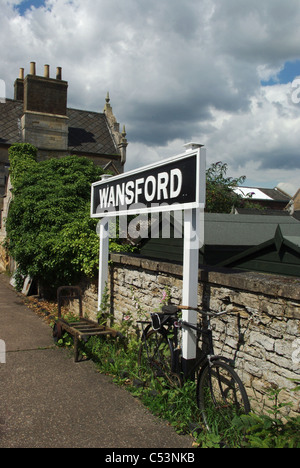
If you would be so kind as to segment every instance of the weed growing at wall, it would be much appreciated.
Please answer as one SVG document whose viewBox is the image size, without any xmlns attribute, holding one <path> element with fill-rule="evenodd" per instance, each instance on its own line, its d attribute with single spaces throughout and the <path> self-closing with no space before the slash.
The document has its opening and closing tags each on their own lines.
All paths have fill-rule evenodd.
<svg viewBox="0 0 300 468">
<path fill-rule="evenodd" d="M 279 394 L 284 390 L 283 388 L 271 387 L 268 391 L 269 399 L 272 403 L 271 409 L 264 414 L 254 414 L 244 415 L 240 418 L 236 419 L 233 424 L 237 431 L 245 433 L 244 446 L 254 448 L 300 448 L 300 417 L 282 417 L 281 410 L 287 406 L 291 406 L 291 403 L 279 403 Z M 293 391 L 299 391 L 299 381 L 298 384 Z"/>
</svg>

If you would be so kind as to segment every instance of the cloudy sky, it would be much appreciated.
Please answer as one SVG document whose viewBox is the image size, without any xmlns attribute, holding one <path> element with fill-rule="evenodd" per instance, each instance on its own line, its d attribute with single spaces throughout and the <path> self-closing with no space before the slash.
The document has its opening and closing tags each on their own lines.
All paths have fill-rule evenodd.
<svg viewBox="0 0 300 468">
<path fill-rule="evenodd" d="M 121 125 L 125 124 L 129 143 L 126 169 L 130 170 L 182 152 L 184 143 L 192 141 L 206 145 L 209 164 L 220 160 L 229 164 L 229 176 L 247 175 L 246 185 L 265 187 L 279 186 L 293 195 L 300 186 L 300 0 L 179 0 L 38 0 L 32 1 L 0 0 L 0 37 L 1 41 L 0 78 L 5 81 L 7 97 L 13 97 L 13 84 L 21 66 L 28 74 L 30 61 L 37 62 L 37 73 L 42 75 L 44 64 L 50 64 L 52 78 L 58 65 L 63 68 L 63 78 L 69 82 L 68 106 L 102 112 L 107 91 L 110 91 L 112 109 Z"/>
</svg>

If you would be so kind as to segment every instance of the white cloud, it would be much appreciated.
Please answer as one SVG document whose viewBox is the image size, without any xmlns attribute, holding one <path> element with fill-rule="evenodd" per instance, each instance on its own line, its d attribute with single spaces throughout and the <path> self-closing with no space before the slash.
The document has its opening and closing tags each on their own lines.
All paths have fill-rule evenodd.
<svg viewBox="0 0 300 468">
<path fill-rule="evenodd" d="M 285 61 L 299 58 L 300 28 L 300 6 L 298 0 L 283 2 L 279 0 L 250 1 L 236 0 L 150 0 L 47 0 L 45 7 L 29 9 L 23 17 L 12 7 L 21 2 L 12 0 L 0 0 L 0 39 L 2 46 L 0 61 L 0 78 L 5 80 L 8 93 L 13 94 L 13 83 L 18 74 L 18 68 L 23 66 L 28 73 L 29 61 L 37 61 L 37 73 L 42 73 L 44 63 L 50 63 L 52 76 L 57 66 L 63 66 L 63 78 L 69 81 L 69 106 L 102 111 L 106 92 L 110 91 L 112 106 L 118 120 L 126 125 L 128 141 L 128 170 L 173 154 L 181 153 L 184 142 L 195 140 L 207 144 L 208 162 L 221 160 L 229 163 L 231 176 L 246 174 L 250 180 L 262 185 L 288 183 L 299 185 L 300 173 L 298 142 L 300 106 L 292 103 L 290 86 L 278 84 L 272 87 L 261 87 L 260 80 L 275 76 L 283 67 Z"/>
</svg>

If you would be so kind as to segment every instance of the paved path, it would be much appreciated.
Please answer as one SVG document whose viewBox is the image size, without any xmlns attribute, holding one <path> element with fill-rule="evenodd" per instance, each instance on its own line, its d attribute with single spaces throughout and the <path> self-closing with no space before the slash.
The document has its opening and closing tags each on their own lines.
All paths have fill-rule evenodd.
<svg viewBox="0 0 300 468">
<path fill-rule="evenodd" d="M 192 448 L 192 439 L 188 436 L 179 436 L 164 422 L 151 415 L 138 400 L 125 390 L 116 386 L 109 377 L 99 374 L 91 361 L 75 363 L 67 350 L 54 347 L 52 337 L 52 331 L 45 321 L 24 305 L 22 299 L 9 284 L 7 277 L 2 274 L 0 278 L 0 340 L 4 340 L 6 345 L 6 364 L 0 364 L 0 448 Z"/>
</svg>

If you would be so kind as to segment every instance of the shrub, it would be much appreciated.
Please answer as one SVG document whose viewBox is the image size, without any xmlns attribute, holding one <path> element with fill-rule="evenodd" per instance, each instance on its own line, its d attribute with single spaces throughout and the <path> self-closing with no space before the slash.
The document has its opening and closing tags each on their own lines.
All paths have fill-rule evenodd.
<svg viewBox="0 0 300 468">
<path fill-rule="evenodd" d="M 104 170 L 86 158 L 75 156 L 67 156 L 59 159 L 53 158 L 40 162 L 36 161 L 37 150 L 30 144 L 16 144 L 11 147 L 9 151 L 11 181 L 13 186 L 13 199 L 10 205 L 6 226 L 7 234 L 7 244 L 10 255 L 17 261 L 19 273 L 38 279 L 41 284 L 51 288 L 55 288 L 63 284 L 67 285 L 76 283 L 83 274 L 91 277 L 96 274 L 98 264 L 99 238 L 96 232 L 97 220 L 90 219 L 90 191 L 91 183 L 99 179 Z"/>
</svg>

